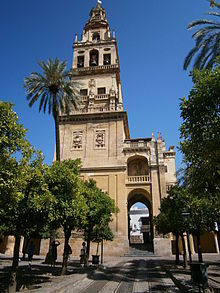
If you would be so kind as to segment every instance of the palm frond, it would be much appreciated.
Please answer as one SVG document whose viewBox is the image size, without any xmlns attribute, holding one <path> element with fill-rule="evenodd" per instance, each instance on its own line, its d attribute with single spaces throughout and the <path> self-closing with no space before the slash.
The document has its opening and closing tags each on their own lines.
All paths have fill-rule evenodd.
<svg viewBox="0 0 220 293">
<path fill-rule="evenodd" d="M 218 31 L 220 32 L 220 25 L 218 26 L 210 26 L 200 29 L 193 34 L 192 37 L 193 38 L 197 40 L 197 38 L 204 37 L 205 37 L 209 34 L 215 34 L 217 30 Z"/>
<path fill-rule="evenodd" d="M 197 51 L 197 50 L 196 46 L 195 48 L 191 49 L 187 56 L 185 58 L 183 67 L 185 71 L 187 69 L 193 57 Z"/>
<path fill-rule="evenodd" d="M 204 13 L 207 15 L 211 15 L 215 16 L 220 17 L 220 13 L 212 11 L 210 12 Z"/>
<path fill-rule="evenodd" d="M 189 24 L 187 28 L 190 30 L 191 29 L 195 27 L 195 26 L 204 25 L 210 24 L 211 25 L 219 25 L 219 23 L 214 21 L 211 21 L 207 19 L 201 19 L 199 20 L 193 21 L 190 23 Z"/>
<path fill-rule="evenodd" d="M 203 27 L 198 29 L 192 36 L 193 39 L 195 39 L 196 43 L 194 48 L 190 50 L 184 61 L 183 69 L 186 70 L 194 57 L 197 53 L 197 56 L 192 67 L 201 69 L 203 68 L 207 68 L 213 65 L 215 59 L 219 53 L 219 47 L 220 25 L 220 21 L 214 21 L 206 19 L 198 19 L 200 20 L 193 21 L 188 25 L 188 29 L 190 29 L 203 25 Z M 220 17 L 220 14 L 216 12 L 209 12 L 208 15 Z"/>
</svg>

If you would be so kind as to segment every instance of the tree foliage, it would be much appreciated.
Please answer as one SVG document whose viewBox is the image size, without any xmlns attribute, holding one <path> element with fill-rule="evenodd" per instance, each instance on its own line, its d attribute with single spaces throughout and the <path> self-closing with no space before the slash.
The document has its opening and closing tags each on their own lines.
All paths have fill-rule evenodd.
<svg viewBox="0 0 220 293">
<path fill-rule="evenodd" d="M 218 199 L 212 195 L 212 197 L 202 194 L 196 194 L 183 187 L 179 187 L 175 186 L 169 192 L 168 196 L 162 200 L 159 215 L 153 219 L 157 230 L 160 233 L 166 234 L 171 232 L 175 235 L 183 235 L 187 228 L 190 233 L 197 236 L 197 242 L 199 246 L 200 243 L 200 235 L 207 231 L 213 231 L 215 228 L 215 223 L 219 216 L 219 212 Z M 183 211 L 189 212 L 189 216 L 188 223 L 184 223 L 182 215 Z M 198 246 L 198 250 L 199 259 L 202 260 L 201 248 L 202 247 Z"/>
<path fill-rule="evenodd" d="M 43 74 L 36 72 L 31 73 L 29 77 L 25 78 L 24 84 L 27 94 L 27 99 L 29 102 L 29 106 L 32 107 L 35 102 L 39 99 L 39 113 L 42 109 L 45 114 L 46 110 L 50 114 L 52 113 L 55 123 L 56 145 L 56 160 L 60 160 L 60 148 L 59 127 L 59 123 L 58 119 L 59 113 L 63 113 L 68 114 L 72 109 L 76 109 L 78 104 L 78 93 L 77 84 L 71 80 L 71 71 L 66 71 L 66 62 L 60 61 L 57 57 L 55 60 L 49 59 L 47 64 L 43 61 L 38 63 L 43 71 Z"/>
<path fill-rule="evenodd" d="M 38 212 L 41 212 L 41 219 L 43 215 L 42 209 L 45 209 L 45 201 L 47 202 L 50 198 L 50 194 L 48 191 L 44 178 L 47 167 L 43 163 L 43 158 L 41 152 L 35 152 L 25 137 L 26 131 L 20 123 L 19 125 L 18 117 L 12 108 L 12 104 L 0 102 L 0 179 L 0 230 L 5 235 L 20 235 L 25 236 L 39 229 L 36 228 Z"/>
<path fill-rule="evenodd" d="M 28 237 L 35 235 L 39 235 L 45 228 L 48 218 L 48 210 L 51 200 L 51 195 L 47 187 L 44 176 L 47 168 L 43 163 L 43 158 L 41 152 L 35 152 L 28 142 L 25 136 L 26 132 L 21 124 L 19 124 L 18 118 L 10 103 L 6 103 L 0 102 L 0 150 L 1 154 L 0 159 L 0 233 L 5 236 L 8 235 L 13 235 L 15 239 L 14 251 L 11 277 L 12 281 L 9 287 L 9 292 L 15 292 L 16 288 L 16 274 L 18 265 L 20 241 L 21 236 Z"/>
<path fill-rule="evenodd" d="M 192 22 L 188 25 L 188 29 L 199 28 L 194 34 L 193 32 L 192 38 L 194 38 L 196 43 L 193 49 L 190 50 L 184 61 L 184 69 L 186 70 L 191 62 L 194 56 L 197 56 L 194 62 L 193 67 L 199 69 L 207 68 L 209 69 L 213 67 L 216 61 L 216 59 L 220 54 L 220 21 L 219 23 L 220 12 L 212 11 L 207 13 L 207 15 L 212 16 L 214 20 L 204 19 L 200 19 Z M 220 9 L 220 6 L 216 1 L 210 0 L 210 6 Z"/>
<path fill-rule="evenodd" d="M 180 136 L 181 140 L 180 144 L 180 148 L 184 156 L 184 161 L 186 165 L 186 173 L 184 174 L 185 184 L 189 187 L 194 189 L 196 193 L 201 193 L 208 192 L 214 194 L 219 192 L 220 182 L 220 176 L 219 172 L 220 168 L 220 90 L 220 67 L 219 65 L 211 71 L 209 70 L 196 70 L 192 72 L 192 78 L 194 85 L 190 93 L 188 98 L 181 99 L 180 108 L 183 122 L 180 128 Z"/>
<path fill-rule="evenodd" d="M 73 229 L 77 229 L 86 223 L 86 219 L 87 207 L 85 199 L 82 194 L 82 182 L 79 177 L 79 172 L 81 164 L 79 160 L 66 160 L 61 162 L 55 161 L 50 168 L 47 174 L 47 181 L 49 189 L 55 199 L 54 203 L 51 209 L 52 218 L 52 222 L 53 228 L 58 228 L 62 227 L 63 231 L 64 231 L 65 241 L 63 257 L 62 274 L 66 273 L 68 254 L 68 244 L 71 233 Z"/>
<path fill-rule="evenodd" d="M 109 224 L 112 220 L 112 215 L 118 211 L 118 210 L 115 206 L 114 200 L 110 198 L 110 196 L 97 187 L 94 180 L 84 181 L 83 195 L 86 201 L 86 204 L 88 208 L 86 216 L 86 221 L 82 227 L 85 237 L 87 241 L 87 254 L 89 257 L 90 247 L 90 243 L 92 240 L 97 242 L 100 236 L 107 240 L 112 240 L 113 234 L 110 233 L 109 228 L 107 228 Z M 101 236 L 102 232 L 105 234 Z"/>
<path fill-rule="evenodd" d="M 180 187 L 175 186 L 171 188 L 167 197 L 163 198 L 161 203 L 160 212 L 158 216 L 154 218 L 154 222 L 157 230 L 159 233 L 166 234 L 168 233 L 179 234 L 183 233 L 185 231 L 185 227 L 182 218 L 181 214 L 184 208 L 186 208 L 189 204 L 189 200 L 190 196 L 186 190 Z"/>
</svg>

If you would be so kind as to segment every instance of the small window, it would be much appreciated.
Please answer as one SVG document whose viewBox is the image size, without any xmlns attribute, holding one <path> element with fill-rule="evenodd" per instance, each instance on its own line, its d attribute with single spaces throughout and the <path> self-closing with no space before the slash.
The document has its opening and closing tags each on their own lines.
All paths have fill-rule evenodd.
<svg viewBox="0 0 220 293">
<path fill-rule="evenodd" d="M 77 61 L 77 67 L 79 68 L 84 67 L 84 56 L 78 56 L 78 61 L 77 59 L 78 63 Z"/>
<path fill-rule="evenodd" d="M 98 95 L 105 94 L 106 94 L 106 88 L 104 87 L 100 88 L 98 88 Z"/>
<path fill-rule="evenodd" d="M 111 54 L 104 54 L 103 59 L 103 64 L 106 65 L 110 65 L 111 63 Z"/>
<path fill-rule="evenodd" d="M 83 96 L 87 96 L 88 94 L 88 90 L 86 89 L 81 89 L 80 91 L 80 95 Z"/>
<path fill-rule="evenodd" d="M 100 34 L 97 32 L 95 32 L 92 37 L 92 40 L 95 41 L 100 41 Z"/>
</svg>

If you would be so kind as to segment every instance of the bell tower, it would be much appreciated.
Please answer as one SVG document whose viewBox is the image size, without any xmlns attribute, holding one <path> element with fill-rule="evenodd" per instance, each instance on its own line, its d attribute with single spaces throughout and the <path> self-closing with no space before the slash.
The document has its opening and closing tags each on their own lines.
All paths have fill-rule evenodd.
<svg viewBox="0 0 220 293">
<path fill-rule="evenodd" d="M 73 79 L 79 88 L 80 102 L 78 109 L 67 115 L 59 116 L 59 123 L 61 160 L 80 158 L 82 162 L 81 175 L 82 179 L 86 180 L 93 178 L 99 187 L 113 198 L 120 211 L 114 218 L 111 227 L 114 234 L 114 243 L 105 243 L 105 252 L 109 255 L 122 255 L 127 252 L 132 241 L 130 223 L 130 209 L 135 203 L 140 202 L 144 204 L 148 210 L 148 217 L 144 226 L 142 226 L 143 244 L 151 249 L 165 252 L 170 251 L 170 239 L 163 239 L 160 235 L 156 235 L 153 225 L 153 216 L 158 214 L 161 200 L 166 194 L 167 188 L 176 183 L 175 164 L 175 153 L 172 148 L 167 152 L 162 135 L 155 139 L 154 135 L 147 138 L 130 138 L 127 114 L 123 107 L 123 99 L 120 76 L 119 58 L 115 33 L 111 31 L 106 16 L 106 11 L 98 2 L 96 7 L 91 10 L 89 19 L 85 25 L 81 38 L 78 38 L 76 33 L 73 48 L 73 61 L 72 65 Z M 80 239 L 72 239 L 71 246 L 78 248 Z"/>
<path fill-rule="evenodd" d="M 111 31 L 106 18 L 106 12 L 98 3 L 96 7 L 91 10 L 90 17 L 85 26 L 83 31 L 81 40 L 79 42 L 76 33 L 75 38 L 75 42 L 73 46 L 73 63 L 72 67 L 75 74 L 75 80 L 80 83 L 80 93 L 82 97 L 83 103 L 80 108 L 82 111 L 92 113 L 114 111 L 122 111 L 123 109 L 119 62 L 117 46 L 115 35 L 115 33 Z"/>
<path fill-rule="evenodd" d="M 61 160 L 70 158 L 73 159 L 80 158 L 82 162 L 81 177 L 86 180 L 90 178 L 94 179 L 102 190 L 107 192 L 114 199 L 116 204 L 120 208 L 120 213 L 115 216 L 114 220 L 111 224 L 111 228 L 115 236 L 115 253 L 112 249 L 112 254 L 120 255 L 127 251 L 129 247 L 129 243 L 127 234 L 128 228 L 125 177 L 126 163 L 123 151 L 124 141 L 130 138 L 128 125 L 127 114 L 124 110 L 120 77 L 120 71 L 117 44 L 114 32 L 111 31 L 106 17 L 106 12 L 98 2 L 96 7 L 91 10 L 89 19 L 84 27 L 82 35 L 80 39 L 75 34 L 75 40 L 73 46 L 73 61 L 72 65 L 73 75 L 73 80 L 79 85 L 80 103 L 78 109 L 72 112 L 68 116 L 64 115 L 60 116 L 59 124 L 61 149 Z"/>
<path fill-rule="evenodd" d="M 120 72 L 118 52 L 115 33 L 111 31 L 106 16 L 105 10 L 97 3 L 96 7 L 91 9 L 90 17 L 85 26 L 80 40 L 79 41 L 76 33 L 73 46 L 73 61 L 72 65 L 73 75 L 73 80 L 79 85 L 80 101 L 77 111 L 72 112 L 68 117 L 64 115 L 60 117 L 61 155 L 61 159 L 72 158 L 81 158 L 83 169 L 88 168 L 93 170 L 99 168 L 121 167 L 125 165 L 122 149 L 124 140 L 129 138 L 129 131 L 127 118 L 127 114 L 124 110 L 120 77 Z"/>
</svg>

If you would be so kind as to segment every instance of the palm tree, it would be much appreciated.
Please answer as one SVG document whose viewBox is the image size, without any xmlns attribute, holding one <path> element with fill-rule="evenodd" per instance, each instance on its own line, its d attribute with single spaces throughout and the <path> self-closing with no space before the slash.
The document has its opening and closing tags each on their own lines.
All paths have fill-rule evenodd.
<svg viewBox="0 0 220 293">
<path fill-rule="evenodd" d="M 208 68 L 208 69 L 212 68 L 215 63 L 216 58 L 220 55 L 220 23 L 218 19 L 214 21 L 206 19 L 200 19 L 190 23 L 188 26 L 188 30 L 202 25 L 202 27 L 197 30 L 191 37 L 195 39 L 196 43 L 194 48 L 190 50 L 184 61 L 183 69 L 186 70 L 191 62 L 193 57 L 197 55 L 192 68 L 202 69 L 203 68 Z M 210 0 L 210 7 L 216 7 L 220 10 L 220 4 L 219 4 L 212 0 Z M 220 17 L 220 13 L 212 11 L 206 14 L 216 17 Z"/>
<path fill-rule="evenodd" d="M 59 113 L 69 114 L 72 109 L 77 109 L 78 101 L 78 85 L 71 80 L 71 71 L 66 71 L 66 61 L 60 61 L 57 57 L 55 60 L 49 59 L 47 64 L 43 61 L 38 63 L 43 71 L 43 75 L 37 72 L 31 73 L 29 77 L 25 78 L 24 82 L 24 86 L 26 90 L 27 95 L 27 99 L 29 102 L 29 106 L 32 107 L 34 103 L 38 100 L 40 100 L 39 105 L 39 113 L 42 109 L 45 114 L 47 109 L 49 114 L 52 113 L 55 123 L 56 152 L 56 160 L 60 161 L 60 146 L 59 123 Z"/>
</svg>

